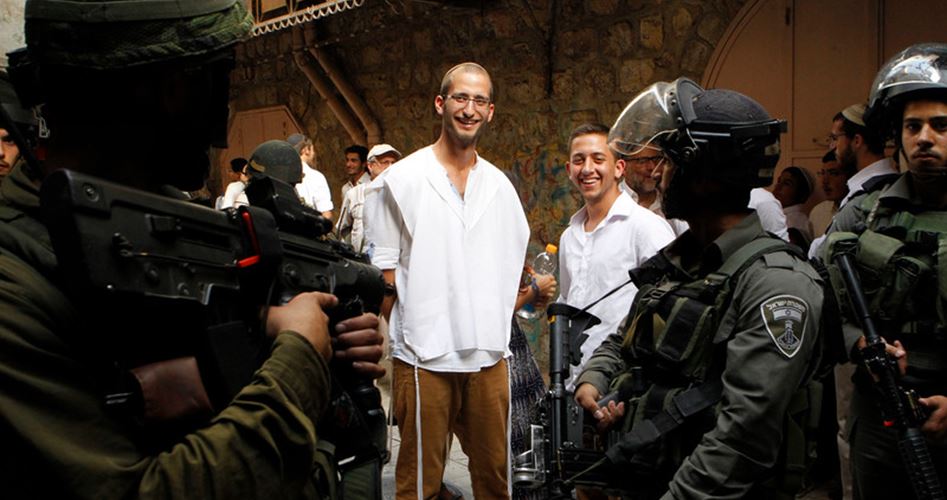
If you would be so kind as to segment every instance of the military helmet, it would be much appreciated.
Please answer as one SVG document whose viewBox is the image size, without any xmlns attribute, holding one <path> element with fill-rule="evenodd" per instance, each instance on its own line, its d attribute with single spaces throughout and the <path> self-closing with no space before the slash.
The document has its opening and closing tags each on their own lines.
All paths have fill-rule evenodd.
<svg viewBox="0 0 947 500">
<path fill-rule="evenodd" d="M 262 175 L 270 176 L 291 185 L 299 183 L 302 177 L 302 161 L 299 155 L 290 143 L 282 140 L 271 140 L 258 145 L 252 153 L 248 161 L 248 172 L 251 176 Z"/>
<path fill-rule="evenodd" d="M 773 119 L 755 100 L 735 91 L 720 89 L 706 90 L 688 78 L 680 78 L 672 82 L 658 82 L 645 89 L 628 104 L 611 129 L 608 141 L 611 148 L 623 155 L 633 155 L 647 147 L 660 147 L 674 162 L 684 175 L 711 177 L 735 186 L 758 187 L 770 184 L 779 158 L 779 135 L 786 131 L 786 121 Z"/>
<path fill-rule="evenodd" d="M 911 46 L 891 58 L 881 69 L 876 76 L 870 90 L 868 105 L 864 117 L 867 126 L 883 133 L 887 139 L 893 136 L 899 125 L 901 109 L 907 99 L 925 96 L 934 96 L 939 99 L 947 99 L 947 43 L 925 43 Z"/>
<path fill-rule="evenodd" d="M 240 0 L 27 0 L 25 7 L 25 34 L 30 58 L 36 63 L 96 69 L 117 69 L 186 57 L 212 54 L 243 39 L 252 27 L 252 18 Z"/>
</svg>

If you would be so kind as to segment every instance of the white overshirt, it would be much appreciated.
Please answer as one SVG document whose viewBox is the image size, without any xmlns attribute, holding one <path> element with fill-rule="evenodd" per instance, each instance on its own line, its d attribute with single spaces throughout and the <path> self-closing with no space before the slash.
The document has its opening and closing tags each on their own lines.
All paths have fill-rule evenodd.
<svg viewBox="0 0 947 500">
<path fill-rule="evenodd" d="M 341 195 L 343 199 L 343 204 L 347 193 L 352 189 L 359 185 L 367 184 L 371 181 L 371 177 L 367 172 L 363 172 L 363 173 L 357 180 L 354 184 L 350 181 L 347 180 L 341 187 Z"/>
<path fill-rule="evenodd" d="M 348 191 L 345 195 L 341 206 L 339 218 L 336 227 L 339 232 L 349 231 L 348 236 L 344 239 L 349 242 L 357 252 L 363 251 L 364 236 L 363 225 L 363 208 L 365 197 L 367 183 L 361 183 Z"/>
<path fill-rule="evenodd" d="M 838 211 L 855 195 L 862 191 L 865 184 L 875 177 L 891 174 L 897 174 L 898 172 L 892 159 L 890 158 L 885 158 L 872 163 L 857 172 L 847 180 L 847 185 L 849 190 L 846 196 L 840 201 Z M 814 240 L 810 246 L 808 254 L 811 259 L 819 256 L 819 251 L 828 235 L 822 235 Z"/>
<path fill-rule="evenodd" d="M 303 162 L 302 164 L 303 176 L 302 181 L 296 185 L 297 193 L 306 205 L 320 212 L 324 212 L 331 211 L 334 207 L 331 198 L 331 193 L 326 178 L 322 173 Z"/>
<path fill-rule="evenodd" d="M 460 197 L 449 180 L 445 169 L 438 161 L 429 145 L 389 168 L 369 185 L 364 205 L 365 231 L 373 264 L 383 269 L 395 269 L 396 300 L 392 311 L 389 328 L 393 357 L 427 370 L 447 372 L 472 372 L 494 364 L 509 353 L 511 321 L 530 230 L 519 198 L 508 178 L 489 162 L 479 157 L 468 175 L 464 198 Z"/>
<path fill-rule="evenodd" d="M 763 188 L 755 188 L 750 191 L 750 200 L 747 207 L 756 211 L 763 229 L 778 236 L 785 241 L 789 241 L 786 219 L 781 203 L 775 197 L 772 193 Z"/>
<path fill-rule="evenodd" d="M 589 233 L 583 228 L 588 215 L 584 207 L 572 216 L 569 226 L 560 237 L 559 266 L 561 294 L 558 301 L 582 309 L 629 279 L 628 271 L 637 267 L 674 239 L 672 229 L 664 219 L 636 203 L 628 194 L 623 192 L 615 201 L 604 219 Z M 585 331 L 590 337 L 581 345 L 582 359 L 578 367 L 571 367 L 571 373 L 566 387 L 571 390 L 573 382 L 595 350 L 608 335 L 616 332 L 620 323 L 628 313 L 637 289 L 632 283 L 616 292 L 588 310 L 600 319 L 601 323 Z"/>
</svg>

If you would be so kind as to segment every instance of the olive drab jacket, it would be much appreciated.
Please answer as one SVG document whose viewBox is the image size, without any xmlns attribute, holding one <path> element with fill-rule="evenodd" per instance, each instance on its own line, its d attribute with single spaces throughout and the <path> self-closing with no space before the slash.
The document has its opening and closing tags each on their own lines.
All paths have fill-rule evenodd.
<svg viewBox="0 0 947 500">
<path fill-rule="evenodd" d="M 856 267 L 872 318 L 888 342 L 901 341 L 907 351 L 908 372 L 901 382 L 924 396 L 947 393 L 947 257 L 947 211 L 930 210 L 924 206 L 912 188 L 912 175 L 907 173 L 891 179 L 885 179 L 850 200 L 834 218 L 823 251 L 823 260 L 830 265 L 836 252 L 850 252 L 854 255 Z M 851 354 L 862 332 L 848 307 L 847 298 L 839 297 L 846 322 L 843 326 L 846 353 Z M 844 284 L 835 283 L 836 290 L 844 290 Z M 858 382 L 868 382 L 864 377 L 855 377 Z"/>
<path fill-rule="evenodd" d="M 327 363 L 303 337 L 290 331 L 277 336 L 271 355 L 233 402 L 202 428 L 184 436 L 157 454 L 144 453 L 139 429 L 125 418 L 106 413 L 92 362 L 81 354 L 83 341 L 94 334 L 79 327 L 88 321 L 56 284 L 56 260 L 45 227 L 37 220 L 38 190 L 19 167 L 0 186 L 0 434 L 3 438 L 3 450 L 0 454 L 0 496 L 13 499 L 24 498 L 318 498 L 311 478 L 317 458 L 315 420 L 329 400 L 329 373 Z M 134 334 L 135 325 L 128 325 L 129 334 Z"/>
<path fill-rule="evenodd" d="M 645 469 L 640 481 L 642 498 L 743 498 L 759 496 L 761 483 L 774 477 L 787 452 L 787 415 L 796 411 L 820 356 L 819 339 L 823 300 L 822 282 L 817 272 L 802 258 L 764 231 L 753 213 L 702 251 L 689 232 L 680 237 L 659 253 L 665 265 L 651 283 L 641 289 L 624 324 L 597 349 L 576 384 L 591 383 L 602 394 L 609 393 L 610 385 L 634 368 L 634 376 L 641 377 L 646 392 L 626 402 L 624 433 L 668 404 L 672 397 L 686 389 L 716 384 L 719 398 L 662 437 L 660 442 L 634 455 L 627 467 Z M 705 295 L 707 285 L 717 279 L 727 295 Z M 743 247 L 760 247 L 761 242 L 780 251 L 748 252 Z M 744 259 L 738 273 L 726 274 L 734 261 Z M 697 311 L 687 325 L 673 318 L 685 317 L 688 310 Z M 691 298 L 702 298 L 697 307 Z"/>
</svg>

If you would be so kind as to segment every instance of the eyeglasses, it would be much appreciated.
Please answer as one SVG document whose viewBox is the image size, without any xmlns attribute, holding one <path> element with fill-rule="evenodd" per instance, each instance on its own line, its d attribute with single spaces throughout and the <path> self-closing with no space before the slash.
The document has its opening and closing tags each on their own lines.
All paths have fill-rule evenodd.
<svg viewBox="0 0 947 500">
<path fill-rule="evenodd" d="M 385 158 L 383 159 L 375 159 L 370 162 L 370 163 L 374 163 L 388 167 L 394 164 L 397 160 L 393 158 Z"/>
<path fill-rule="evenodd" d="M 841 138 L 843 137 L 847 137 L 845 133 L 839 134 L 837 135 L 833 133 L 828 133 L 827 137 L 830 143 L 833 143 L 837 141 Z"/>
<path fill-rule="evenodd" d="M 478 96 L 472 97 L 466 94 L 452 94 L 448 96 L 443 96 L 444 98 L 448 98 L 452 100 L 463 107 L 467 106 L 468 102 L 473 101 L 476 107 L 481 108 L 485 107 L 490 104 L 490 99 L 482 96 Z"/>
<path fill-rule="evenodd" d="M 625 162 L 638 166 L 653 165 L 661 163 L 665 158 L 663 155 L 659 155 L 655 156 L 641 157 L 632 158 L 628 158 Z"/>
</svg>

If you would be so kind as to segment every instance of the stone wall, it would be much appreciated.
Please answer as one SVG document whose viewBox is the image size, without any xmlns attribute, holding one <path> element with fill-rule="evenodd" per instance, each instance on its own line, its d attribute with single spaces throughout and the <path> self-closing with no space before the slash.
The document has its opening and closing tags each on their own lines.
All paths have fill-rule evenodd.
<svg viewBox="0 0 947 500">
<path fill-rule="evenodd" d="M 582 201 L 564 173 L 568 135 L 575 126 L 588 121 L 611 124 L 633 95 L 652 82 L 684 76 L 699 80 L 716 44 L 745 0 L 561 0 L 485 0 L 479 8 L 439 7 L 410 2 L 366 2 L 364 7 L 317 21 L 317 35 L 374 112 L 383 129 L 384 139 L 406 154 L 433 141 L 441 126 L 432 104 L 442 76 L 454 64 L 467 60 L 477 61 L 491 72 L 497 91 L 496 114 L 479 147 L 480 153 L 507 173 L 519 193 L 531 227 L 530 256 L 549 242 L 555 242 Z M 290 32 L 284 31 L 251 39 L 234 75 L 233 102 L 236 111 L 286 104 L 316 142 L 320 168 L 325 173 L 335 194 L 344 180 L 341 171 L 344 147 L 350 143 L 347 133 L 292 61 Z M 545 365 L 546 349 L 538 339 L 546 322 L 524 325 L 541 365 Z M 553 3 L 559 10 L 550 15 Z"/>
</svg>

